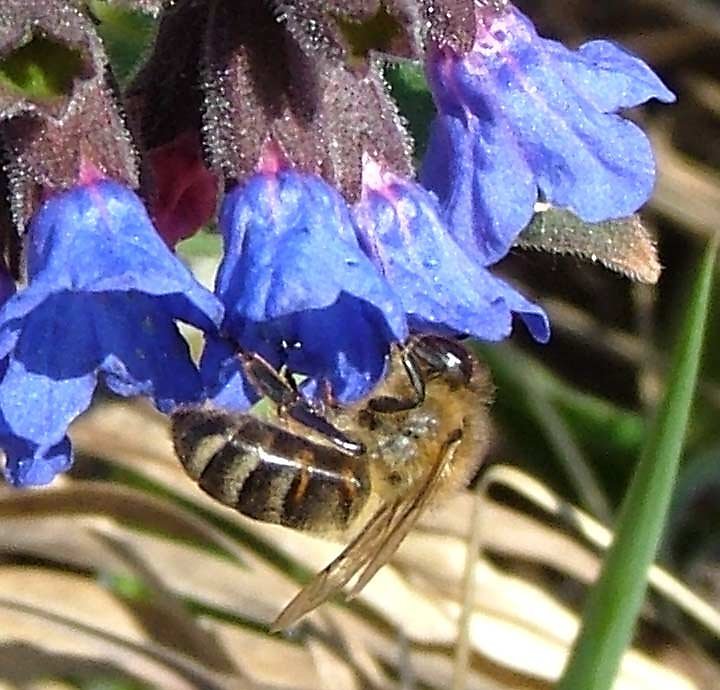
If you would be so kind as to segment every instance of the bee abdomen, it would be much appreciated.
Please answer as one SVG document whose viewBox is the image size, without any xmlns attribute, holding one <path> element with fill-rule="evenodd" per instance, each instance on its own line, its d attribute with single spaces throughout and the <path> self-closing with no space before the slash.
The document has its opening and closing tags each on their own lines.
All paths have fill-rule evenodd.
<svg viewBox="0 0 720 690">
<path fill-rule="evenodd" d="M 369 488 L 366 463 L 330 447 L 318 444 L 248 415 L 231 415 L 218 411 L 193 415 L 189 410 L 173 415 L 173 435 L 177 453 L 187 471 L 210 496 L 252 518 L 303 530 L 320 531 L 343 529 L 356 517 L 367 500 Z M 203 439 L 196 438 L 195 429 L 205 434 Z"/>
</svg>

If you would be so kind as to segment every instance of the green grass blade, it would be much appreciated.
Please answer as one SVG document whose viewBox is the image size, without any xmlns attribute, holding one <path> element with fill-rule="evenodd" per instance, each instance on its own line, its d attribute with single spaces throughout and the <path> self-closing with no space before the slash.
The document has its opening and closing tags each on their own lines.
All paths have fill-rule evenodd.
<svg viewBox="0 0 720 690">
<path fill-rule="evenodd" d="M 690 413 L 699 366 L 707 312 L 710 298 L 717 243 L 713 241 L 703 257 L 688 307 L 687 315 L 674 352 L 667 388 L 623 503 L 615 532 L 614 541 L 606 557 L 599 580 L 589 594 L 579 635 L 557 690 L 608 690 L 612 687 L 623 653 L 630 641 L 647 586 L 647 571 L 654 558 L 668 511 Z"/>
</svg>

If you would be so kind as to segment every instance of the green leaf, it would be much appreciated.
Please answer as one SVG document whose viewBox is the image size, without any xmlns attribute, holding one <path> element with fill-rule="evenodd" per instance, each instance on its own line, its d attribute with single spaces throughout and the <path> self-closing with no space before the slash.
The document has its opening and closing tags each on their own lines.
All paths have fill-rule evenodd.
<svg viewBox="0 0 720 690">
<path fill-rule="evenodd" d="M 202 230 L 194 235 L 180 242 L 177 247 L 178 253 L 186 259 L 199 258 L 205 258 L 209 257 L 217 260 L 222 254 L 222 236 L 218 233 L 206 230 Z"/>
<path fill-rule="evenodd" d="M 581 630 L 564 673 L 557 686 L 557 690 L 608 690 L 612 687 L 624 652 L 631 639 L 647 586 L 647 571 L 655 556 L 667 517 L 677 474 L 695 389 L 710 298 L 717 247 L 716 239 L 706 250 L 693 288 L 685 322 L 674 351 L 671 371 L 666 390 L 622 506 L 613 543 L 607 554 L 600 577 L 588 597 Z"/>
<path fill-rule="evenodd" d="M 128 600 L 139 602 L 150 601 L 152 595 L 152 591 L 143 580 L 134 575 L 108 575 L 103 578 L 102 583 L 111 591 L 118 596 Z"/>
<path fill-rule="evenodd" d="M 336 17 L 337 23 L 348 45 L 351 59 L 365 61 L 372 50 L 384 51 L 392 50 L 392 42 L 402 34 L 402 27 L 395 18 L 390 15 L 383 7 L 374 15 L 362 21 L 344 19 L 340 16 Z"/>
<path fill-rule="evenodd" d="M 98 32 L 102 38 L 115 76 L 121 84 L 127 83 L 149 50 L 154 36 L 155 26 L 155 20 L 146 14 L 108 3 L 102 0 L 92 0 L 89 4 L 91 10 L 98 21 Z"/>
<path fill-rule="evenodd" d="M 657 284 L 661 269 L 654 240 L 637 214 L 623 218 L 594 223 L 587 223 L 567 210 L 544 203 L 536 206 L 536 212 L 530 224 L 522 232 L 516 242 L 517 246 L 559 254 L 574 255 L 603 265 L 636 281 L 649 284 Z"/>
<path fill-rule="evenodd" d="M 392 96 L 397 103 L 401 113 L 407 120 L 411 134 L 415 143 L 415 155 L 418 160 L 422 157 L 427 143 L 430 123 L 435 113 L 435 107 L 422 68 L 414 63 L 406 62 L 388 65 L 385 70 L 385 76 L 389 84 Z"/>
<path fill-rule="evenodd" d="M 83 59 L 80 52 L 43 36 L 35 36 L 27 43 L 12 52 L 0 61 L 0 87 L 22 94 L 30 99 L 43 102 L 56 100 L 71 94 L 74 79 L 81 75 L 83 68 Z"/>
</svg>

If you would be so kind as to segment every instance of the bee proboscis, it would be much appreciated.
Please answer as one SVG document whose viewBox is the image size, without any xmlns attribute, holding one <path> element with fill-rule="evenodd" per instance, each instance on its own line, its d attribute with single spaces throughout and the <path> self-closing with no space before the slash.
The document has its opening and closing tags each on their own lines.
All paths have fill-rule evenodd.
<svg viewBox="0 0 720 690">
<path fill-rule="evenodd" d="M 359 572 L 349 596 L 353 598 L 391 557 L 429 503 L 440 495 L 467 484 L 485 455 L 488 439 L 488 406 L 493 390 L 485 367 L 459 341 L 433 336 L 415 337 L 392 355 L 388 374 L 370 398 L 349 406 L 325 405 L 322 410 L 306 400 L 289 380 L 285 379 L 256 355 L 242 355 L 249 379 L 278 405 L 277 419 L 270 422 L 255 417 L 204 406 L 182 408 L 172 415 L 174 449 L 188 473 L 210 496 L 252 518 L 315 533 L 348 531 L 356 522 L 362 525 L 342 552 L 307 584 L 273 622 L 272 630 L 286 629 L 344 587 Z"/>
</svg>

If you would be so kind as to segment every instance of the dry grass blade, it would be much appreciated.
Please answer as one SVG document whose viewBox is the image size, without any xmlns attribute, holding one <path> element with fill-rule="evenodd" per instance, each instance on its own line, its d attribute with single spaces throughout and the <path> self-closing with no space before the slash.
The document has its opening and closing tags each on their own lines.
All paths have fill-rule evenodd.
<svg viewBox="0 0 720 690">
<path fill-rule="evenodd" d="M 655 193 L 652 200 L 652 207 L 687 229 L 704 238 L 709 238 L 715 234 L 720 224 L 720 177 L 714 169 L 705 167 L 686 157 L 671 146 L 664 135 L 658 133 L 653 139 L 653 147 L 658 163 L 658 174 Z"/>
<path fill-rule="evenodd" d="M 211 690 L 228 690 L 227 683 L 178 654 L 159 647 L 150 640 L 127 609 L 96 583 L 79 575 L 62 574 L 39 568 L 9 566 L 0 568 L 0 587 L 6 594 L 0 598 L 0 659 L 4 658 L 7 663 L 0 663 L 0 678 L 34 680 L 50 675 L 65 676 L 84 671 L 89 674 L 101 670 L 110 670 L 145 683 L 170 690 L 190 690 L 200 688 Z"/>
<path fill-rule="evenodd" d="M 461 614 L 458 621 L 458 635 L 455 654 L 452 684 L 452 690 L 463 690 L 466 686 L 466 679 L 468 674 L 470 659 L 470 626 L 475 599 L 474 576 L 482 542 L 482 502 L 484 492 L 476 489 L 470 520 L 470 524 L 465 556 L 465 563 L 462 586 L 462 603 Z"/>
<path fill-rule="evenodd" d="M 289 598 L 297 589 L 296 585 L 261 559 L 248 554 L 241 565 L 186 544 L 172 542 L 123 527 L 104 524 L 100 527 L 107 540 L 121 548 L 122 552 L 151 572 L 151 578 L 162 580 L 162 586 L 179 598 L 201 606 L 204 610 L 236 619 L 235 626 L 215 621 L 207 615 L 203 617 L 203 628 L 216 632 L 227 656 L 231 657 L 249 679 L 270 687 L 304 687 L 304 681 L 312 688 L 323 687 L 317 680 L 320 676 L 346 676 L 345 662 L 337 663 L 338 653 L 328 655 L 317 648 L 294 652 L 287 658 L 299 662 L 299 667 L 284 661 L 287 655 L 273 656 L 287 649 L 300 650 L 277 639 L 251 631 L 260 626 L 268 626 L 281 602 Z M 353 670 L 364 669 L 367 678 L 367 665 L 363 659 L 356 661 L 354 653 L 347 656 L 353 660 Z M 254 641 L 251 647 L 243 646 L 249 639 Z M 256 662 L 266 658 L 265 668 Z M 308 679 L 309 674 L 315 679 L 311 684 Z M 376 668 L 369 673 L 377 677 Z"/>
<path fill-rule="evenodd" d="M 470 638 L 474 651 L 507 668 L 551 681 L 556 679 L 563 665 L 570 644 L 574 638 L 578 625 L 576 614 L 532 583 L 503 571 L 480 558 L 475 568 L 473 587 L 476 593 L 470 625 Z M 449 543 L 438 536 L 417 535 L 400 551 L 401 569 L 407 579 L 412 579 L 416 587 L 442 601 L 444 611 L 453 618 L 461 614 L 462 604 L 460 591 L 466 559 L 465 545 L 460 539 Z M 693 684 L 634 650 L 627 657 L 618 687 L 691 688 Z M 442 558 L 443 570 L 428 564 Z"/>
<path fill-rule="evenodd" d="M 487 486 L 496 483 L 509 487 L 579 532 L 583 537 L 598 547 L 604 549 L 609 546 L 611 539 L 611 532 L 587 514 L 564 501 L 535 479 L 513 467 L 505 466 L 495 466 L 489 470 L 484 480 Z M 652 566 L 648 575 L 651 586 L 683 610 L 720 639 L 720 612 L 711 606 L 658 566 Z"/>
<path fill-rule="evenodd" d="M 0 488 L 0 518 L 50 515 L 57 517 L 63 515 L 101 514 L 119 521 L 153 528 L 176 538 L 193 540 L 215 546 L 241 559 L 243 554 L 237 549 L 237 543 L 209 524 L 171 502 L 141 491 L 119 485 L 102 482 L 74 482 L 63 485 L 60 481 L 53 486 L 39 491 L 19 492 L 9 488 Z"/>
<path fill-rule="evenodd" d="M 275 637 L 271 638 L 256 631 L 245 629 L 239 626 L 205 617 L 202 622 L 213 633 L 228 654 L 234 656 L 239 664 L 245 667 L 252 680 L 259 685 L 288 690 L 316 690 L 322 686 L 318 671 L 310 651 L 303 646 L 291 643 Z"/>
<path fill-rule="evenodd" d="M 200 626 L 193 616 L 189 614 L 179 598 L 175 597 L 165 586 L 162 579 L 154 574 L 150 568 L 119 540 L 113 538 L 111 534 L 100 531 L 101 537 L 131 568 L 134 576 L 140 579 L 148 590 L 143 609 L 143 623 L 155 640 L 160 642 L 166 647 L 181 651 L 211 669 L 227 674 L 240 675 L 240 670 L 233 662 L 231 657 L 223 653 L 213 636 Z"/>
<path fill-rule="evenodd" d="M 75 428 L 75 443 L 157 483 L 228 525 L 237 525 L 238 548 L 243 550 L 242 566 L 185 544 L 178 544 L 120 526 L 103 526 L 176 596 L 196 601 L 211 611 L 222 612 L 251 627 L 267 624 L 298 587 L 277 565 L 296 564 L 305 573 L 318 571 L 338 554 L 338 545 L 278 527 L 250 521 L 207 498 L 187 479 L 171 451 L 164 420 L 132 406 L 120 405 L 90 415 Z M 321 639 L 332 657 L 346 659 L 356 673 L 378 687 L 391 687 L 383 666 L 399 669 L 409 666 L 419 685 L 448 688 L 452 675 L 452 655 L 457 638 L 462 601 L 462 576 L 466 560 L 465 536 L 470 512 L 470 499 L 461 495 L 445 510 L 439 510 L 423 519 L 430 531 L 411 533 L 390 565 L 380 570 L 350 609 L 330 602 L 309 616 L 299 630 L 306 652 L 311 640 Z M 473 571 L 475 592 L 469 626 L 471 653 L 467 687 L 544 687 L 558 675 L 577 627 L 577 615 L 536 585 L 501 571 L 482 558 Z M 577 543 L 546 526 L 490 503 L 488 517 L 498 551 L 514 541 L 521 558 L 525 544 L 528 558 L 557 563 L 557 568 L 587 582 L 594 574 L 597 560 Z M 629 655 L 619 687 L 629 690 L 690 690 L 694 684 L 635 650 Z M 520 533 L 502 533 L 501 520 L 512 518 Z M 410 651 L 401 660 L 397 630 L 402 630 Z M 120 436 L 117 429 L 134 428 L 133 438 Z M 150 441 L 150 452 L 137 440 L 138 436 Z M 541 549 L 536 536 L 549 536 Z"/>
<path fill-rule="evenodd" d="M 31 512 L 24 517 L 10 518 L 4 517 L 0 522 L 0 554 L 5 561 L 21 557 L 54 562 L 70 570 L 86 571 L 96 569 L 100 571 L 115 573 L 122 577 L 131 574 L 123 562 L 87 529 L 88 522 L 80 518 L 48 515 L 35 517 Z"/>
<path fill-rule="evenodd" d="M 110 518 L 164 531 L 177 538 L 192 538 L 202 544 L 221 546 L 237 557 L 242 557 L 236 543 L 208 524 L 173 504 L 142 492 L 99 482 L 64 482 L 58 486 L 38 492 L 20 492 L 9 490 L 0 492 L 0 514 L 5 517 L 0 523 L 0 549 L 9 554 L 28 555 L 82 569 L 135 577 L 141 580 L 149 595 L 141 604 L 136 604 L 133 612 L 155 642 L 160 642 L 167 648 L 178 650 L 210 669 L 238 676 L 238 669 L 220 651 L 212 638 L 164 587 L 162 580 L 108 535 L 111 525 Z"/>
<path fill-rule="evenodd" d="M 396 683 L 382 671 L 382 666 L 394 671 L 393 676 L 399 680 L 404 677 L 413 679 L 417 687 L 448 688 L 452 680 L 454 661 L 447 649 L 433 645 L 399 644 L 400 635 L 396 629 L 380 630 L 370 622 L 345 610 L 334 608 L 328 611 L 326 626 L 323 630 L 326 635 L 332 635 L 341 642 L 338 648 L 349 650 L 350 657 L 356 662 L 361 655 L 370 656 L 379 670 L 375 675 L 365 676 L 370 680 L 366 685 L 385 689 L 398 687 Z M 473 654 L 472 665 L 465 678 L 466 690 L 536 690 L 548 687 L 545 683 L 511 671 L 482 656 Z"/>
<path fill-rule="evenodd" d="M 308 639 L 307 647 L 312 657 L 320 679 L 320 683 L 317 687 L 326 690 L 333 690 L 340 688 L 351 690 L 357 690 L 360 686 L 359 679 L 352 669 L 321 641 L 314 639 Z"/>
<path fill-rule="evenodd" d="M 248 555 L 242 565 L 193 546 L 142 533 L 118 525 L 104 525 L 97 528 L 103 532 L 107 541 L 113 544 L 161 583 L 163 587 L 181 599 L 191 600 L 203 607 L 222 612 L 255 625 L 268 625 L 277 612 L 278 602 L 291 596 L 297 590 L 293 582 L 259 558 Z"/>
<path fill-rule="evenodd" d="M 583 583 L 593 582 L 599 568 L 599 560 L 595 554 L 567 535 L 530 516 L 485 498 L 482 511 L 483 518 L 493 529 L 484 530 L 482 537 L 484 551 L 508 557 L 514 557 L 546 566 Z M 472 511 L 472 493 L 463 493 L 454 498 L 451 504 L 439 508 L 426 517 L 422 523 L 423 531 L 416 539 L 432 538 L 433 534 L 462 539 L 467 529 L 467 517 Z M 443 527 L 444 531 L 437 530 L 438 525 Z"/>
</svg>

